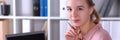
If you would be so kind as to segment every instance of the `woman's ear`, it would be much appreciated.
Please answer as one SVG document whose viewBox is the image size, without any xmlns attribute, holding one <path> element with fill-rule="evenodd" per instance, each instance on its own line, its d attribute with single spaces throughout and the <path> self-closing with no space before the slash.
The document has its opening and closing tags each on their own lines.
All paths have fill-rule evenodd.
<svg viewBox="0 0 120 40">
<path fill-rule="evenodd" d="M 91 15 L 93 13 L 94 9 L 94 7 L 90 7 L 89 12 L 90 10 L 89 15 Z"/>
</svg>

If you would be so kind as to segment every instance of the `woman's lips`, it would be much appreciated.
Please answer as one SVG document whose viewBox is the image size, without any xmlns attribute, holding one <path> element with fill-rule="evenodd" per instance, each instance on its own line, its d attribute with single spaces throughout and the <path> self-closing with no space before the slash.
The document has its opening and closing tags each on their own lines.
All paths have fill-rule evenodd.
<svg viewBox="0 0 120 40">
<path fill-rule="evenodd" d="M 81 20 L 73 20 L 73 22 L 77 23 Z"/>
</svg>

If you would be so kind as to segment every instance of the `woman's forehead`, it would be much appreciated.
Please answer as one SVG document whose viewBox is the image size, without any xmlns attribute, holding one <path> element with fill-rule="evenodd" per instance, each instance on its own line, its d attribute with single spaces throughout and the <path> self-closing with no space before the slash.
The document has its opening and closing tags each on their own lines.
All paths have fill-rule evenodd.
<svg viewBox="0 0 120 40">
<path fill-rule="evenodd" d="M 85 5 L 86 1 L 87 0 L 67 0 L 67 6 L 76 6 Z"/>
</svg>

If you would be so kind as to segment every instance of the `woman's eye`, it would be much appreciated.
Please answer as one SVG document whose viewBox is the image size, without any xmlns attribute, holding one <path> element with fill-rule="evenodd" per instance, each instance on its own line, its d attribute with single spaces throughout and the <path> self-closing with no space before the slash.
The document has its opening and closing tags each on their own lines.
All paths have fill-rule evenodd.
<svg viewBox="0 0 120 40">
<path fill-rule="evenodd" d="M 84 10 L 82 8 L 78 8 L 78 10 Z"/>
<path fill-rule="evenodd" d="M 67 8 L 67 11 L 72 11 L 72 9 L 71 8 Z"/>
</svg>

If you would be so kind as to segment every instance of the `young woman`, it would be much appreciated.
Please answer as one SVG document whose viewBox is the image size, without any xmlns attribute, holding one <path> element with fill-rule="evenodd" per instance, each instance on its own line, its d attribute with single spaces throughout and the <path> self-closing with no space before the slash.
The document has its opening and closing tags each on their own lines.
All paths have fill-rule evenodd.
<svg viewBox="0 0 120 40">
<path fill-rule="evenodd" d="M 72 25 L 70 29 L 65 32 L 65 39 L 68 40 L 112 40 L 110 36 L 107 31 L 106 31 L 102 28 L 100 22 L 99 24 L 100 19 L 99 15 L 96 11 L 94 7 L 94 4 L 92 0 L 67 0 L 67 10 L 68 16 L 70 23 L 70 25 Z"/>
</svg>

